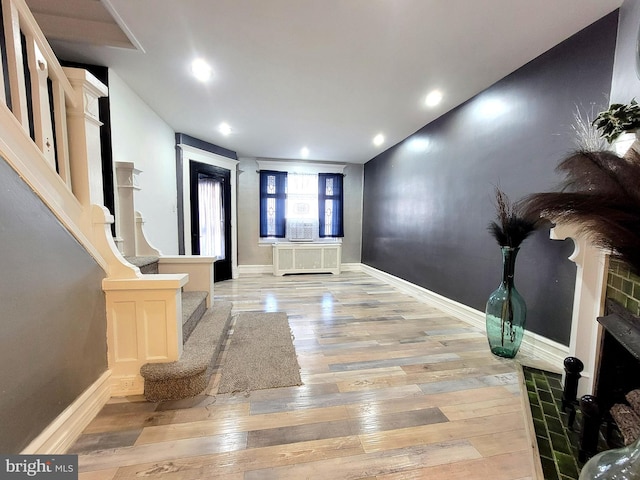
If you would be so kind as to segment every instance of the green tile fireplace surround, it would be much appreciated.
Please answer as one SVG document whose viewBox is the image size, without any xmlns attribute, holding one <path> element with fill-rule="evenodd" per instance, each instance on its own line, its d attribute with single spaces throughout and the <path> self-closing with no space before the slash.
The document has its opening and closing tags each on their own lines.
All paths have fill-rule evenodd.
<svg viewBox="0 0 640 480">
<path fill-rule="evenodd" d="M 545 480 L 577 480 L 582 464 L 578 459 L 578 449 L 582 419 L 578 408 L 574 430 L 567 429 L 568 413 L 562 412 L 562 395 L 563 389 L 561 375 L 529 367 L 523 367 L 524 374 L 538 448 Z M 635 315 L 640 315 L 640 276 L 633 274 L 625 263 L 610 258 L 606 290 L 606 297 L 616 301 Z M 600 449 L 607 449 L 603 435 L 601 435 Z M 619 443 L 622 439 L 614 438 L 612 443 Z M 619 437 L 615 432 L 613 437 Z"/>
<path fill-rule="evenodd" d="M 640 276 L 632 273 L 626 264 L 617 260 L 611 259 L 609 263 L 609 269 L 607 281 L 606 297 L 616 301 L 622 305 L 634 315 L 640 315 Z"/>
</svg>

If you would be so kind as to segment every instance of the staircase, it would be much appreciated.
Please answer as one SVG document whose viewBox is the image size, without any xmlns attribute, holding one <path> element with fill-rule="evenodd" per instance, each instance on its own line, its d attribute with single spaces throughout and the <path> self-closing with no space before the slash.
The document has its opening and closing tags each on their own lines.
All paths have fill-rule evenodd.
<svg viewBox="0 0 640 480">
<path fill-rule="evenodd" d="M 207 309 L 208 292 L 198 291 L 181 291 L 182 315 L 182 334 L 183 350 L 179 360 L 165 363 L 145 363 L 140 369 L 140 373 L 144 380 L 144 395 L 147 400 L 154 402 L 187 398 L 200 394 L 207 387 L 214 366 L 231 323 L 231 302 L 217 302 Z M 143 274 L 159 274 L 158 257 L 148 256 L 146 257 L 127 257 L 127 261 L 138 267 Z"/>
<path fill-rule="evenodd" d="M 31 442 L 23 453 L 63 453 L 111 396 L 147 394 L 150 400 L 182 398 L 200 393 L 206 386 L 229 324 L 231 304 L 217 303 L 213 307 L 213 257 L 187 256 L 164 256 L 133 231 L 142 229 L 143 218 L 133 211 L 133 191 L 137 186 L 117 183 L 127 211 L 109 212 L 104 206 L 98 99 L 108 95 L 108 88 L 86 70 L 61 66 L 24 0 L 2 0 L 1 47 L 3 60 L 0 66 L 0 127 L 0 157 L 21 177 L 104 272 L 101 283 L 106 309 L 106 337 L 107 370 L 74 401 L 70 391 L 81 387 L 91 373 L 69 366 L 60 381 L 71 388 L 53 395 L 53 408 L 34 416 L 30 404 L 18 407 L 22 417 L 33 417 L 20 441 Z M 91 330 L 102 331 L 105 318 L 88 309 L 74 313 L 75 319 Z M 127 238 L 113 238 L 112 227 L 115 213 L 122 218 L 119 227 Z M 40 382 L 39 390 L 34 390 L 35 397 L 51 394 L 50 382 Z M 157 256 L 153 259 L 135 259 L 139 267 L 125 260 L 125 247 L 129 256 Z M 46 372 L 35 362 L 29 372 L 39 379 Z M 58 406 L 61 412 L 49 426 L 50 415 Z M 27 220 L 35 223 L 42 220 L 35 217 Z M 45 428 L 35 439 L 36 430 Z M 101 347 L 95 356 L 104 354 Z M 183 324 L 183 311 L 188 313 Z"/>
<path fill-rule="evenodd" d="M 111 396 L 134 395 L 148 391 L 150 398 L 180 398 L 198 393 L 204 388 L 229 321 L 230 306 L 222 304 L 211 305 L 213 294 L 213 257 L 163 255 L 146 241 L 142 233 L 143 218 L 134 211 L 133 191 L 139 189 L 134 180 L 137 171 L 132 163 L 119 162 L 117 191 L 119 197 L 116 230 L 122 236 L 114 239 L 111 227 L 116 219 L 104 206 L 98 98 L 108 96 L 108 89 L 87 71 L 77 68 L 62 68 L 24 0 L 1 0 L 3 20 L 1 27 L 3 61 L 0 67 L 0 82 L 4 95 L 0 95 L 0 155 L 24 180 L 106 274 L 101 283 L 105 296 L 107 333 L 108 390 Z M 181 321 L 182 313 L 192 310 L 191 304 L 196 304 L 185 325 Z M 123 255 L 151 258 L 135 258 L 135 264 L 128 262 Z"/>
</svg>

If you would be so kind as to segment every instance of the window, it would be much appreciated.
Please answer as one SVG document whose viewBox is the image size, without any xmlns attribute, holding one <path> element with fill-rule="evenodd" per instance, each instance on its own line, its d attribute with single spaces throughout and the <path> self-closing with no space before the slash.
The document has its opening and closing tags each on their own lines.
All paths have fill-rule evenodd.
<svg viewBox="0 0 640 480">
<path fill-rule="evenodd" d="M 223 188 L 222 181 L 207 175 L 199 174 L 197 188 L 198 188 L 199 240 L 199 251 L 200 255 L 216 256 L 219 260 L 224 260 L 226 255 L 225 240 L 225 215 L 222 192 Z"/>
<path fill-rule="evenodd" d="M 321 238 L 344 237 L 343 222 L 343 176 L 340 174 L 321 174 L 318 175 L 318 205 L 320 214 L 319 217 L 319 235 Z"/>
<path fill-rule="evenodd" d="M 260 237 L 266 237 L 285 238 L 285 216 L 287 172 L 267 171 L 260 171 Z"/>
<path fill-rule="evenodd" d="M 314 220 L 318 218 L 318 175 L 314 174 L 309 174 L 289 173 L 287 179 L 287 211 L 286 215 L 287 219 L 303 219 Z"/>
<path fill-rule="evenodd" d="M 343 174 L 319 174 L 284 172 L 269 170 L 260 170 L 260 238 L 292 238 L 299 239 L 343 237 Z M 287 228 L 300 230 L 310 228 L 312 223 L 315 231 L 312 236 L 298 232 L 292 237 L 293 231 L 287 232 Z"/>
</svg>

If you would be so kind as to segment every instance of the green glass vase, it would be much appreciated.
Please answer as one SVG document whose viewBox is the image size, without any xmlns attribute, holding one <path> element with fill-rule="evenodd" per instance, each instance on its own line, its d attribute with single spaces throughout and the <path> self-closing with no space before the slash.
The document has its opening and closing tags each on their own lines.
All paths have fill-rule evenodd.
<svg viewBox="0 0 640 480">
<path fill-rule="evenodd" d="M 640 479 L 640 436 L 636 441 L 629 445 L 621 448 L 605 451 L 598 454 L 591 458 L 583 467 L 578 480 L 633 480 Z"/>
<path fill-rule="evenodd" d="M 514 358 L 520 347 L 524 334 L 526 318 L 526 303 L 515 287 L 514 282 L 515 263 L 519 248 L 504 246 L 502 248 L 503 270 L 502 279 L 499 286 L 490 296 L 486 305 L 486 331 L 489 344 L 492 353 L 500 357 L 509 358 Z"/>
</svg>

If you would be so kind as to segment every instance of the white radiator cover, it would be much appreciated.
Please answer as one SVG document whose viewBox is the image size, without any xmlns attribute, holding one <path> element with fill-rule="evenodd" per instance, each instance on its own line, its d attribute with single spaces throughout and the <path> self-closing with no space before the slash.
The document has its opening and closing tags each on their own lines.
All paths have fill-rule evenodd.
<svg viewBox="0 0 640 480">
<path fill-rule="evenodd" d="M 341 244 L 337 243 L 322 244 L 318 243 L 279 243 L 273 245 L 273 275 L 280 276 L 291 273 L 330 273 L 339 274 L 341 265 Z"/>
</svg>

